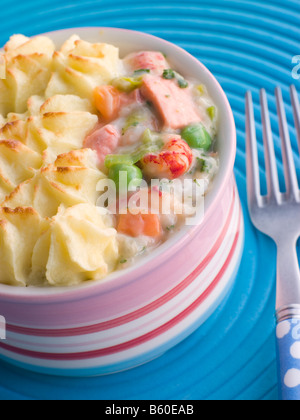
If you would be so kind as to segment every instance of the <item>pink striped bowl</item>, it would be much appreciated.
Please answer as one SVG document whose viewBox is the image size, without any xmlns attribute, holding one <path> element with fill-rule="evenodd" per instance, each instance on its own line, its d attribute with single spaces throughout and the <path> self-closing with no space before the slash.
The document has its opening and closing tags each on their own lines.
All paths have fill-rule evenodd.
<svg viewBox="0 0 300 420">
<path fill-rule="evenodd" d="M 0 316 L 6 319 L 6 340 L 0 339 L 0 356 L 5 360 L 31 370 L 63 376 L 87 376 L 111 373 L 131 368 L 151 360 L 166 351 L 189 335 L 207 319 L 225 297 L 234 282 L 242 254 L 244 241 L 244 228 L 240 202 L 233 173 L 236 148 L 236 135 L 233 115 L 225 94 L 212 74 L 198 61 L 182 49 L 161 39 L 145 34 L 127 30 L 107 28 L 76 28 L 48 34 L 58 45 L 74 33 L 89 41 L 108 42 L 120 47 L 121 55 L 143 49 L 156 50 L 165 52 L 175 68 L 186 76 L 200 79 L 207 87 L 220 112 L 220 131 L 218 141 L 218 148 L 220 156 L 220 170 L 205 201 L 205 217 L 201 224 L 191 227 L 185 227 L 175 236 L 135 266 L 113 274 L 104 281 L 91 283 L 76 287 L 55 289 L 17 288 L 0 285 Z"/>
</svg>

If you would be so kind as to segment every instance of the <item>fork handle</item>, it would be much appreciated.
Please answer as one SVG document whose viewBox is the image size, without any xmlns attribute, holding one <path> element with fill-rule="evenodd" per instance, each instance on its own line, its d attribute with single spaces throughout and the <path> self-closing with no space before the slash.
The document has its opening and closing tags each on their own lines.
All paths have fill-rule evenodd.
<svg viewBox="0 0 300 420">
<path fill-rule="evenodd" d="M 289 238 L 278 242 L 277 268 L 277 285 L 276 308 L 277 328 L 276 333 L 277 337 L 279 385 L 281 385 L 280 393 L 283 400 L 300 400 L 300 272 L 295 239 Z"/>
<path fill-rule="evenodd" d="M 281 395 L 280 396 L 283 401 L 292 400 L 300 400 L 300 308 L 298 308 L 299 316 L 294 316 L 278 322 L 276 332 L 277 341 L 278 363 L 279 383 L 281 384 L 280 391 Z"/>
</svg>

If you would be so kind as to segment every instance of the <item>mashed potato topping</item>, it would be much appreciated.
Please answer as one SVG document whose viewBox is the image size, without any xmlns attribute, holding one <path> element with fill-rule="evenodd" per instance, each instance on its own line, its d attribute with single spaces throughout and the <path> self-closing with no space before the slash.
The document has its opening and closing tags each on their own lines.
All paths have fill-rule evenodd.
<svg viewBox="0 0 300 420">
<path fill-rule="evenodd" d="M 112 45 L 87 42 L 74 35 L 57 50 L 51 40 L 44 36 L 30 38 L 14 34 L 5 46 L 1 59 L 0 108 L 0 283 L 16 286 L 63 286 L 74 285 L 90 280 L 101 280 L 110 273 L 131 263 L 136 258 L 161 243 L 184 221 L 185 215 L 177 215 L 174 210 L 179 191 L 172 195 L 172 210 L 170 214 L 121 214 L 110 211 L 110 206 L 98 206 L 102 192 L 98 187 L 100 180 L 114 180 L 120 189 L 116 176 L 124 170 L 146 196 L 151 189 L 150 180 L 166 178 L 170 185 L 176 178 L 203 179 L 207 189 L 218 165 L 217 156 L 213 150 L 213 140 L 216 134 L 217 112 L 204 86 L 198 82 L 186 80 L 171 69 L 166 59 L 161 53 L 147 52 L 133 53 L 123 59 L 119 58 L 119 49 Z M 165 183 L 156 187 L 158 203 L 171 194 Z"/>
</svg>

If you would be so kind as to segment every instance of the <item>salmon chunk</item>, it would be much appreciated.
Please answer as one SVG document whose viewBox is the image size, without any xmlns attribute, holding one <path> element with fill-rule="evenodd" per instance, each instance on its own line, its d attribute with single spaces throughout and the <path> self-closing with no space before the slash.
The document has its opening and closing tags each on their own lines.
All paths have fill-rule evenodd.
<svg viewBox="0 0 300 420">
<path fill-rule="evenodd" d="M 191 92 L 188 88 L 184 89 L 180 88 L 175 80 L 168 80 L 158 76 L 148 75 L 143 79 L 142 93 L 146 100 L 150 101 L 154 106 L 160 116 L 165 127 L 173 129 L 180 129 L 194 123 L 201 121 L 201 117 L 193 100 Z"/>
<path fill-rule="evenodd" d="M 127 56 L 125 60 L 132 69 L 133 70 L 147 69 L 153 72 L 161 75 L 165 69 L 170 68 L 165 58 L 162 53 L 158 52 L 150 51 L 143 51 L 145 52 L 134 53 Z"/>
<path fill-rule="evenodd" d="M 105 158 L 107 155 L 113 153 L 117 149 L 121 137 L 121 133 L 113 125 L 109 124 L 96 130 L 91 134 L 84 140 L 84 147 L 89 148 L 97 152 L 99 164 L 102 165 L 104 164 Z"/>
</svg>

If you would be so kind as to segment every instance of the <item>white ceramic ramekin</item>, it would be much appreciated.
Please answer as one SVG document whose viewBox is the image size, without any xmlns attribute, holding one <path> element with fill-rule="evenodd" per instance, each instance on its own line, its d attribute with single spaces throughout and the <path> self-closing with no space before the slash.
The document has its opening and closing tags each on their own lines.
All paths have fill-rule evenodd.
<svg viewBox="0 0 300 420">
<path fill-rule="evenodd" d="M 205 321 L 225 297 L 234 281 L 239 265 L 244 243 L 244 229 L 242 212 L 233 172 L 236 150 L 236 133 L 232 111 L 222 88 L 210 72 L 197 60 L 179 47 L 147 34 L 127 30 L 110 28 L 75 28 L 47 34 L 58 46 L 74 33 L 89 41 L 110 43 L 119 47 L 121 56 L 137 50 L 155 50 L 165 52 L 173 67 L 188 78 L 196 78 L 206 85 L 211 96 L 219 110 L 220 124 L 218 139 L 218 149 L 220 157 L 220 169 L 214 181 L 213 187 L 206 197 L 204 221 L 195 226 L 185 227 L 171 239 L 131 268 L 111 275 L 104 281 L 90 283 L 68 288 L 15 288 L 0 284 L 0 315 L 6 319 L 6 340 L 0 340 L 0 357 L 19 366 L 35 371 L 64 376 L 85 376 L 111 373 L 131 368 L 151 360 L 163 353 L 189 335 Z"/>
</svg>

